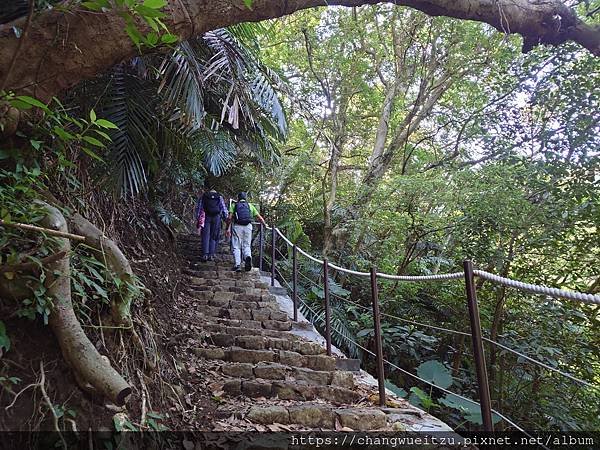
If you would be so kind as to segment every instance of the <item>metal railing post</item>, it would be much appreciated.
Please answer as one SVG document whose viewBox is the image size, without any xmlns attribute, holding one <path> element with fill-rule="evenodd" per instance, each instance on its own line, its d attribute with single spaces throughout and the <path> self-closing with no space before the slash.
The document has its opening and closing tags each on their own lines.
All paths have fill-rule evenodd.
<svg viewBox="0 0 600 450">
<path fill-rule="evenodd" d="M 371 267 L 370 274 L 372 301 L 375 337 L 377 366 L 377 375 L 379 390 L 379 404 L 382 408 L 386 404 L 385 383 L 385 376 L 383 356 L 382 337 L 380 319 L 380 315 L 378 297 L 378 290 L 376 270 L 376 267 Z"/>
<path fill-rule="evenodd" d="M 493 426 L 491 408 L 491 400 L 482 337 L 479 311 L 478 307 L 475 282 L 474 283 L 473 265 L 471 260 L 465 260 L 463 263 L 466 287 L 466 293 L 468 304 L 473 350 L 478 381 L 479 397 L 484 430 L 489 432 L 493 432 Z"/>
<path fill-rule="evenodd" d="M 294 243 L 293 248 L 293 254 L 292 281 L 292 285 L 293 315 L 293 319 L 296 323 L 298 321 L 298 317 L 297 292 L 297 247 Z"/>
<path fill-rule="evenodd" d="M 323 267 L 323 273 L 324 279 L 323 283 L 324 287 L 325 316 L 325 325 L 326 343 L 327 355 L 331 357 L 331 319 L 330 314 L 329 291 L 328 268 L 328 262 L 327 258 L 324 258 Z"/>
<path fill-rule="evenodd" d="M 275 286 L 275 266 L 276 256 L 275 252 L 276 248 L 276 230 L 275 225 L 273 225 L 271 231 L 271 243 L 272 247 L 271 258 L 271 286 Z"/>
<path fill-rule="evenodd" d="M 262 222 L 259 225 L 259 271 L 262 272 L 263 270 L 264 248 L 264 236 L 265 232 L 264 225 Z"/>
</svg>

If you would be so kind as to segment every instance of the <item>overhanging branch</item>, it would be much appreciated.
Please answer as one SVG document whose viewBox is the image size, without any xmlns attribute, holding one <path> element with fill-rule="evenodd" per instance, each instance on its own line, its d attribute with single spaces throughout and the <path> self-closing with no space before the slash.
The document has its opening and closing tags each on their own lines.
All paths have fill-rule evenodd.
<svg viewBox="0 0 600 450">
<path fill-rule="evenodd" d="M 165 10 L 167 16 L 164 21 L 171 31 L 185 40 L 213 29 L 250 21 L 257 21 L 284 16 L 299 10 L 328 5 L 357 6 L 381 3 L 392 3 L 417 9 L 431 16 L 443 16 L 484 22 L 503 32 L 521 34 L 524 39 L 523 50 L 528 50 L 539 44 L 559 45 L 567 41 L 575 41 L 595 55 L 600 55 L 600 29 L 583 23 L 573 10 L 559 0 L 534 1 L 530 0 L 297 0 L 254 0 L 251 10 L 244 6 L 244 0 L 171 0 Z M 29 37 L 25 43 L 15 36 L 14 27 L 24 28 L 26 17 L 0 26 L 0 80 L 6 77 L 11 59 L 17 47 L 21 45 L 17 61 L 6 82 L 6 89 L 47 99 L 73 86 L 84 79 L 93 77 L 120 62 L 135 56 L 138 52 L 125 31 L 125 23 L 116 11 L 100 13 L 78 8 L 69 3 L 62 5 L 67 9 L 57 8 L 41 12 L 34 17 L 29 30 Z"/>
</svg>

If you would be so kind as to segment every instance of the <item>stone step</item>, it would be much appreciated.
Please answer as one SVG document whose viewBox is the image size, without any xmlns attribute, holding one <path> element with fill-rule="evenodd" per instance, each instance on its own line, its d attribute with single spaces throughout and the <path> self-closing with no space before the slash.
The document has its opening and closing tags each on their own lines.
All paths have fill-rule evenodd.
<svg viewBox="0 0 600 450">
<path fill-rule="evenodd" d="M 219 291 L 215 292 L 211 291 L 186 291 L 188 295 L 196 300 L 201 305 L 219 306 L 222 305 L 233 307 L 242 307 L 250 309 L 257 309 L 268 308 L 279 311 L 280 308 L 278 303 L 269 297 L 253 296 L 251 300 L 249 300 L 241 294 L 240 296 L 236 296 L 231 300 L 216 294 L 229 294 L 231 291 Z"/>
<path fill-rule="evenodd" d="M 205 347 L 192 350 L 198 356 L 208 359 L 213 359 L 239 363 L 246 363 L 255 364 L 263 362 L 270 363 L 278 363 L 293 367 L 302 367 L 320 371 L 332 371 L 336 370 L 336 358 L 332 356 L 322 355 L 303 355 L 297 352 L 282 350 L 251 350 L 238 347 L 230 347 L 226 348 L 216 347 Z"/>
<path fill-rule="evenodd" d="M 289 341 L 301 340 L 299 341 L 313 342 L 307 340 L 300 336 L 285 331 L 281 331 L 264 329 L 255 329 L 242 327 L 230 326 L 223 324 L 203 324 L 202 326 L 203 330 L 213 333 L 224 334 L 235 336 L 261 336 L 285 339 Z"/>
<path fill-rule="evenodd" d="M 383 409 L 369 407 L 361 408 L 338 408 L 320 403 L 302 403 L 296 402 L 289 405 L 283 406 L 279 405 L 265 406 L 251 406 L 245 414 L 244 418 L 254 423 L 265 425 L 275 424 L 292 425 L 297 425 L 308 428 L 336 429 L 336 421 L 343 427 L 358 431 L 380 430 L 384 429 L 393 430 L 397 420 L 393 420 L 401 415 L 386 410 L 397 411 L 388 407 Z"/>
<path fill-rule="evenodd" d="M 242 279 L 248 281 L 260 281 L 258 278 L 258 271 L 254 269 L 248 272 L 243 271 L 239 272 L 234 271 L 230 268 L 227 270 L 223 270 L 218 272 L 209 270 L 205 271 L 199 271 L 191 268 L 187 268 L 183 270 L 184 274 L 201 278 L 216 280 L 217 279 Z"/>
<path fill-rule="evenodd" d="M 258 309 L 256 310 L 265 309 L 270 309 L 274 311 L 280 311 L 278 303 L 271 301 L 252 301 L 234 300 L 214 299 L 211 291 L 202 291 L 198 293 L 196 292 L 188 293 L 194 300 L 194 304 L 198 306 L 213 306 L 222 307 L 219 305 L 225 305 L 225 307 L 233 308 Z"/>
<path fill-rule="evenodd" d="M 262 320 L 264 321 L 251 320 L 233 319 L 204 316 L 207 324 L 221 324 L 234 327 L 240 327 L 252 329 L 261 329 L 283 331 L 290 331 L 292 328 L 292 322 L 288 321 Z"/>
<path fill-rule="evenodd" d="M 199 256 L 190 258 L 189 256 L 187 259 L 190 264 L 194 266 L 195 270 L 202 272 L 214 270 L 231 271 L 233 267 L 233 257 L 226 257 L 226 255 L 220 255 L 216 257 L 214 261 L 201 261 L 201 256 Z"/>
<path fill-rule="evenodd" d="M 259 379 L 250 380 L 235 379 L 226 381 L 223 387 L 223 391 L 230 396 L 238 396 L 243 395 L 250 398 L 265 397 L 265 398 L 276 397 L 282 400 L 310 401 L 319 399 L 340 405 L 345 405 L 357 403 L 362 399 L 361 395 L 355 391 L 341 387 L 329 385 L 311 385 L 286 381 L 274 381 Z"/>
<path fill-rule="evenodd" d="M 319 371 L 306 368 L 291 367 L 277 363 L 260 363 L 256 364 L 246 363 L 228 363 L 221 366 L 221 371 L 224 375 L 235 378 L 251 380 L 257 378 L 267 380 L 292 381 L 301 384 L 324 386 L 331 385 L 351 389 L 355 388 L 353 373 L 346 371 Z"/>
<path fill-rule="evenodd" d="M 207 304 L 212 306 L 229 307 L 242 307 L 252 309 L 271 308 L 279 310 L 279 307 L 275 297 L 269 294 L 260 294 L 263 290 L 258 290 L 251 288 L 243 288 L 253 293 L 245 293 L 233 292 L 229 290 L 209 291 L 208 290 L 196 291 L 192 290 L 188 291 L 196 300 L 206 300 Z"/>
<path fill-rule="evenodd" d="M 237 286 L 232 286 L 230 283 L 222 285 L 208 285 L 194 286 L 190 285 L 186 290 L 187 294 L 195 298 L 202 299 L 211 299 L 215 297 L 214 293 L 225 293 L 242 294 L 232 299 L 240 301 L 261 302 L 276 302 L 276 297 L 269 294 L 267 290 L 256 288 Z"/>
<path fill-rule="evenodd" d="M 234 346 L 251 350 L 279 350 L 294 351 L 303 355 L 317 355 L 326 353 L 326 350 L 318 344 L 313 342 L 301 340 L 292 340 L 285 338 L 243 334 L 245 335 L 234 335 L 222 333 L 211 333 L 206 340 L 216 346 L 225 347 L 229 347 Z"/>
<path fill-rule="evenodd" d="M 238 305 L 245 302 L 227 301 L 223 303 L 226 304 L 232 303 L 232 307 L 221 307 L 217 306 L 220 302 L 213 300 L 209 300 L 209 305 L 204 306 L 200 309 L 199 314 L 205 317 L 222 318 L 228 319 L 261 321 L 259 322 L 269 321 L 288 322 L 288 317 L 286 313 L 266 307 L 253 309 L 251 308 L 243 308 Z M 285 327 L 287 330 L 287 325 Z"/>
<path fill-rule="evenodd" d="M 244 293 L 258 295 L 270 295 L 272 299 L 276 299 L 274 295 L 269 293 L 268 289 L 264 287 L 262 282 L 258 282 L 254 280 L 237 279 L 229 279 L 225 280 L 215 279 L 203 279 L 191 276 L 187 278 L 189 282 L 190 288 L 195 289 L 209 287 L 220 288 L 217 290 L 228 290 L 232 287 L 239 287 L 244 288 Z M 207 289 L 198 289 L 202 291 Z"/>
</svg>

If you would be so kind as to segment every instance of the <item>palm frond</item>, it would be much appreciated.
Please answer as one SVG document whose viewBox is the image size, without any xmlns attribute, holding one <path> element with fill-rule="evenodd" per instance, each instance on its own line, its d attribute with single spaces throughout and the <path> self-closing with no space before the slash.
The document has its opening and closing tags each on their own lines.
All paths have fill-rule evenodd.
<svg viewBox="0 0 600 450">
<path fill-rule="evenodd" d="M 159 77 L 161 81 L 157 91 L 162 94 L 167 106 L 173 110 L 170 120 L 178 120 L 189 128 L 191 132 L 198 130 L 202 125 L 205 114 L 203 80 L 204 65 L 196 48 L 189 40 L 181 43 L 163 62 L 159 68 Z"/>
<path fill-rule="evenodd" d="M 157 204 L 154 208 L 161 222 L 167 226 L 172 227 L 177 231 L 181 230 L 185 228 L 184 222 L 173 212 L 167 209 L 163 205 Z"/>
<path fill-rule="evenodd" d="M 228 133 L 221 129 L 215 132 L 209 130 L 200 132 L 195 135 L 193 146 L 202 153 L 205 167 L 215 176 L 222 176 L 235 160 L 237 153 L 237 149 L 235 144 Z"/>
<path fill-rule="evenodd" d="M 270 69 L 260 64 L 254 72 L 254 77 L 251 82 L 251 86 L 253 94 L 253 98 L 262 111 L 266 114 L 267 121 L 260 121 L 263 127 L 269 129 L 273 136 L 281 140 L 287 135 L 287 121 L 284 110 L 279 100 L 277 92 L 274 87 L 283 84 L 278 75 Z"/>
<path fill-rule="evenodd" d="M 355 333 L 352 332 L 350 323 L 343 304 L 335 302 L 331 303 L 331 313 L 332 341 L 338 348 L 347 350 L 349 356 L 355 358 L 361 358 L 361 351 L 354 343 L 355 337 Z M 302 313 L 319 331 L 324 337 L 325 327 L 325 307 L 323 301 L 318 300 L 306 303 L 306 299 L 300 303 L 299 308 Z"/>
<path fill-rule="evenodd" d="M 157 158 L 157 146 L 155 138 L 156 123 L 154 114 L 155 104 L 151 101 L 152 97 L 143 93 L 149 88 L 143 85 L 135 76 L 126 72 L 122 66 L 117 66 L 113 72 L 109 93 L 102 109 L 104 115 L 119 128 L 112 133 L 112 144 L 110 149 L 109 162 L 111 169 L 111 175 L 117 191 L 121 194 L 138 194 L 145 189 L 147 181 L 146 171 L 143 161 L 149 161 Z"/>
</svg>

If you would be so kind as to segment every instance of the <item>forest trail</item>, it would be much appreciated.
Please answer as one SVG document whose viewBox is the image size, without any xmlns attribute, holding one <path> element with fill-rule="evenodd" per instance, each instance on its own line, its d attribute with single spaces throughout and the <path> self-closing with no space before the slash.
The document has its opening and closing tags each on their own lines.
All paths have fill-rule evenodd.
<svg viewBox="0 0 600 450">
<path fill-rule="evenodd" d="M 221 251 L 214 261 L 200 262 L 200 237 L 186 234 L 178 239 L 178 252 L 188 260 L 189 268 L 185 269 L 188 291 L 185 315 L 190 323 L 180 323 L 183 334 L 190 338 L 177 352 L 188 352 L 187 360 L 192 359 L 190 375 L 200 377 L 204 386 L 212 391 L 212 399 L 220 404 L 212 414 L 220 419 L 209 425 L 214 430 L 234 430 L 283 431 L 312 429 L 339 430 L 452 431 L 447 425 L 389 392 L 386 408 L 377 407 L 377 387 L 370 375 L 359 369 L 358 360 L 326 355 L 324 346 L 297 334 L 307 335 L 308 322 L 294 322 L 281 310 L 273 289 L 262 279 L 258 270 L 238 273 L 232 271 L 232 256 Z M 185 397 L 191 407 L 193 395 L 188 393 Z"/>
</svg>

